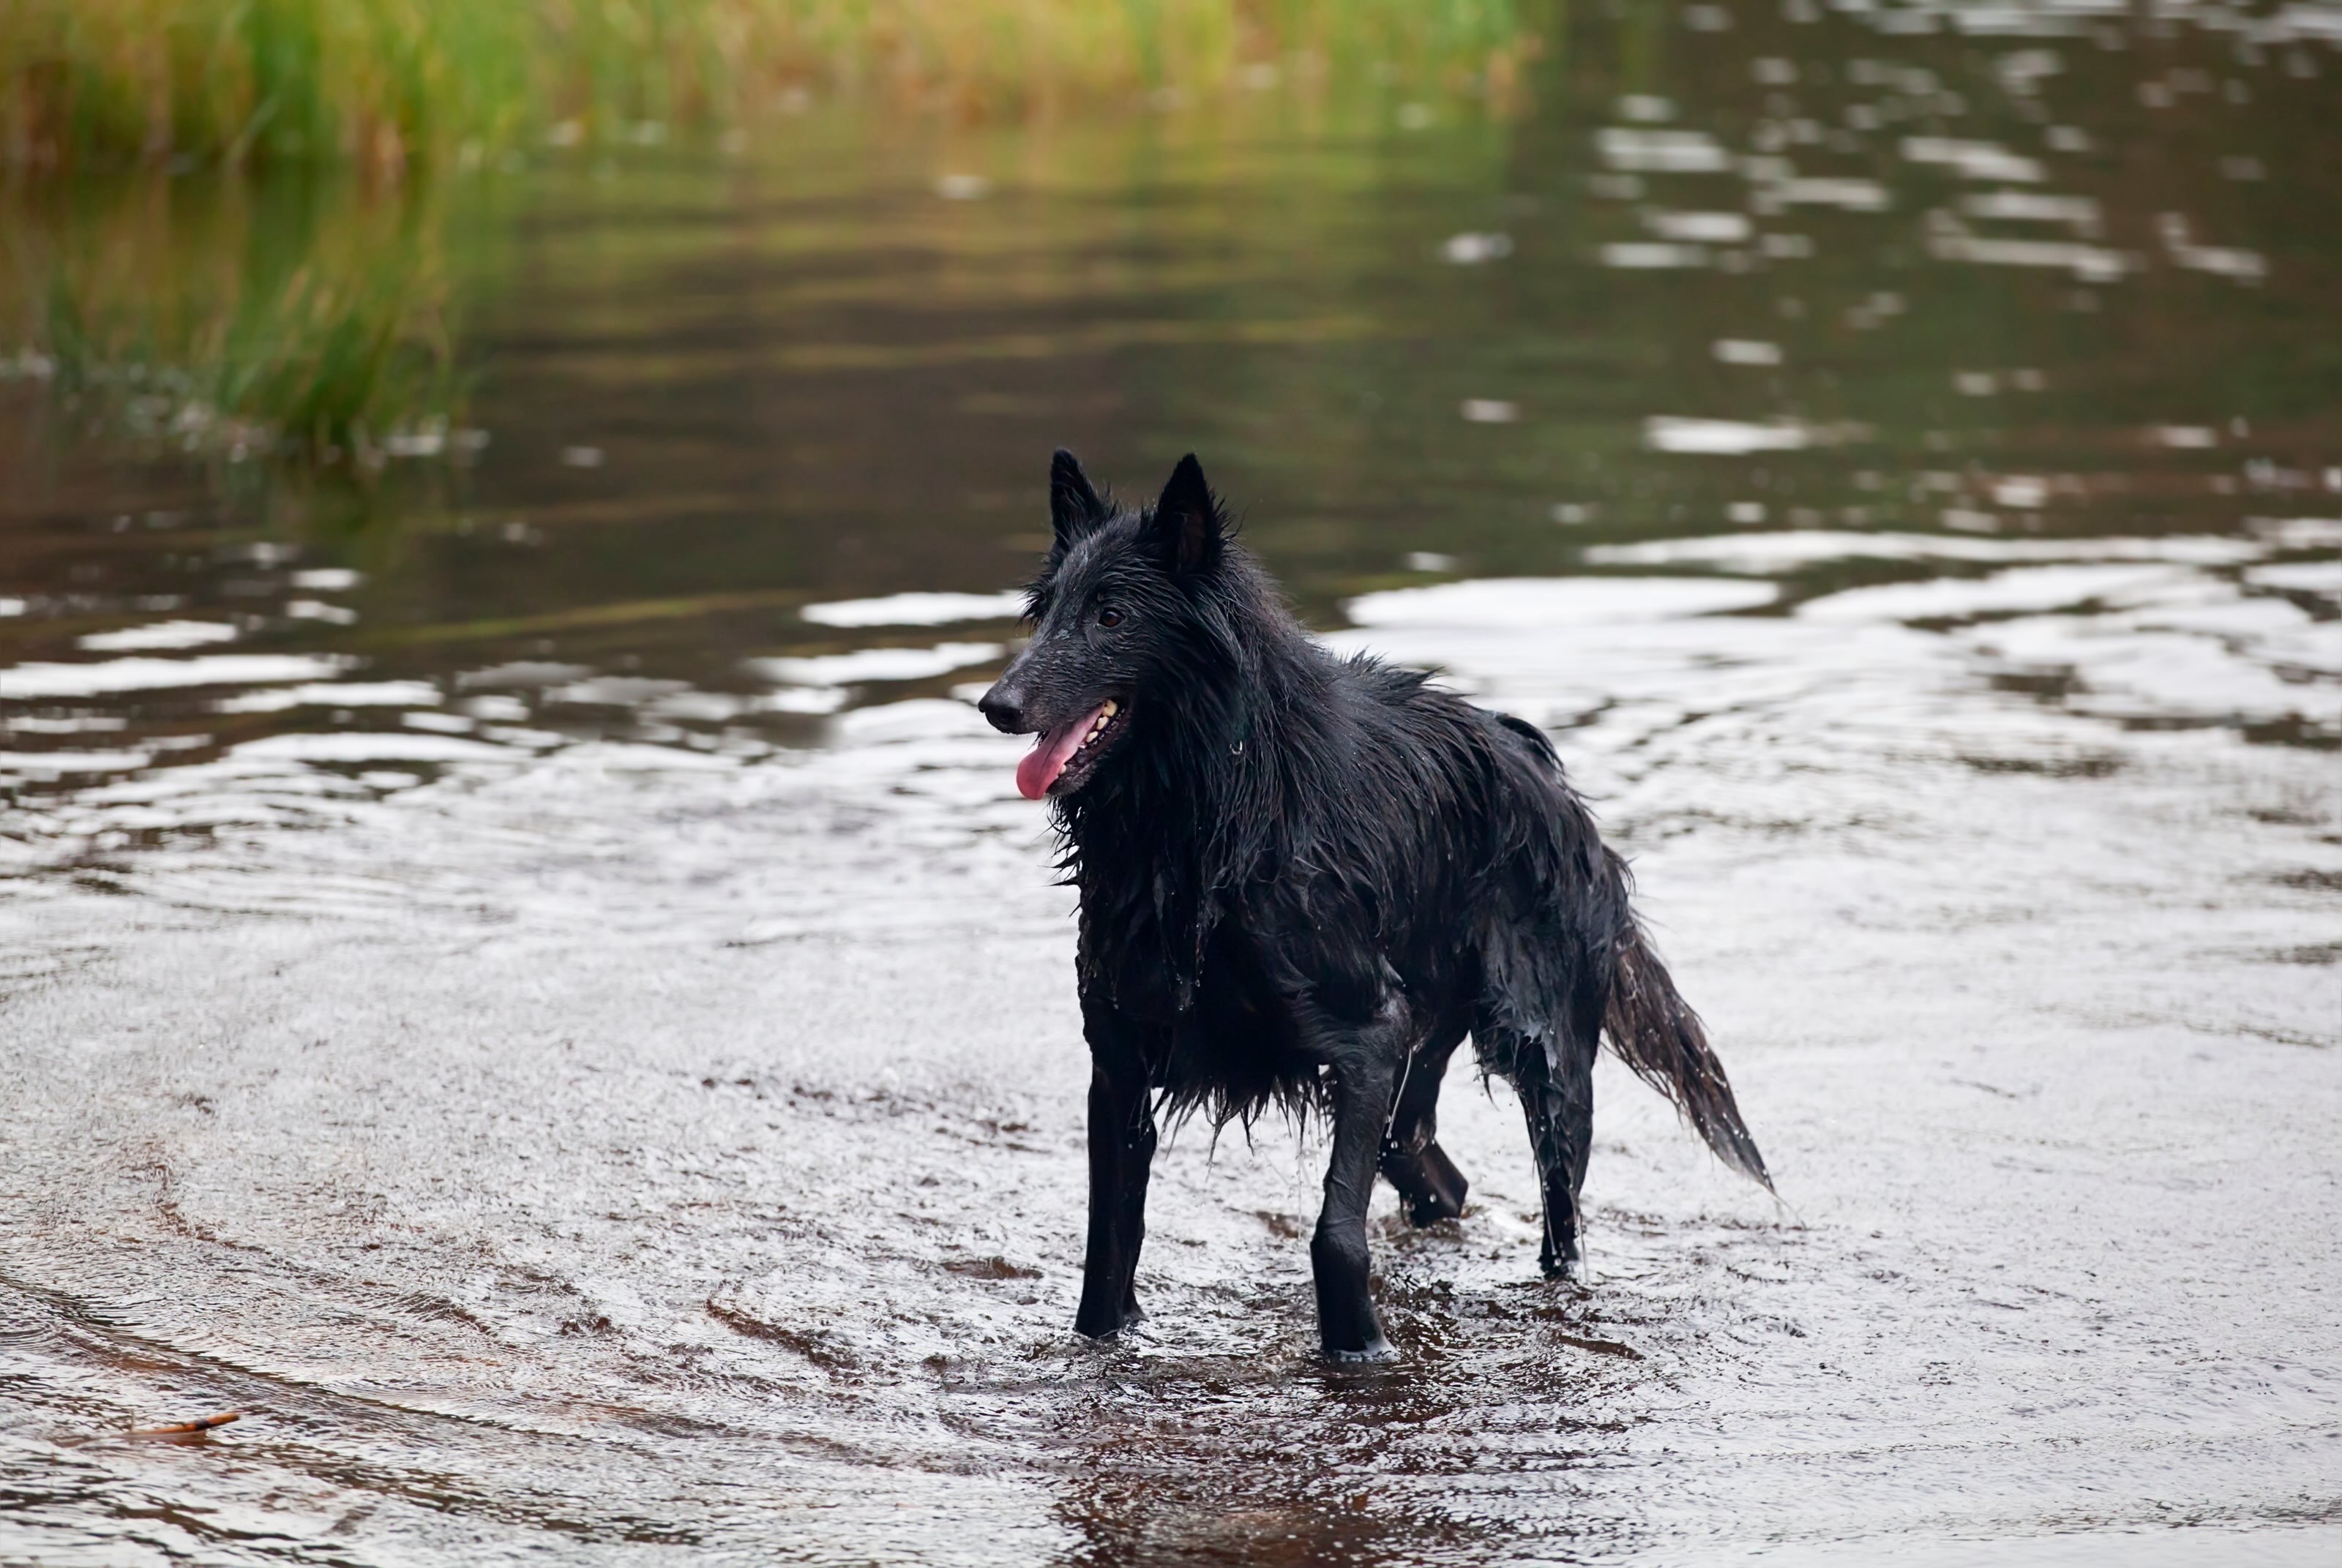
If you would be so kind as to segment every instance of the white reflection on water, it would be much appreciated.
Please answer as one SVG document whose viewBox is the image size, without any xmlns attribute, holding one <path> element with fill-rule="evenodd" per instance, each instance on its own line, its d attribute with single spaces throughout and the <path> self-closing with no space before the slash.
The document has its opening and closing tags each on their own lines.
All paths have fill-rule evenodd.
<svg viewBox="0 0 2342 1568">
<path fill-rule="evenodd" d="M 1476 581 L 1366 595 L 1349 604 L 1354 624 L 1385 632 L 1457 622 L 1495 641 L 1453 666 L 1466 689 L 1486 690 L 1474 667 L 1513 668 L 1521 634 L 1557 637 L 1768 607 L 1787 589 L 1797 623 L 1846 627 L 1919 623 L 1937 658 L 1975 676 L 2012 677 L 2054 688 L 2002 699 L 2139 723 L 2290 724 L 2304 737 L 2337 733 L 2342 639 L 2330 617 L 2336 572 L 2329 561 L 2270 561 L 2271 554 L 2333 547 L 2342 522 L 2301 518 L 2256 521 L 2248 536 L 2020 538 L 1806 528 L 1588 546 L 1584 564 L 1600 569 L 1689 569 L 1728 576 Z M 13 859 L 35 866 L 125 832 L 205 832 L 223 824 L 314 821 L 322 801 L 363 800 L 421 782 L 375 764 L 423 765 L 448 774 L 518 770 L 545 752 L 567 752 L 600 769 L 728 768 L 771 753 L 769 741 L 727 726 L 760 714 L 834 715 L 825 738 L 848 747 L 933 709 L 882 701 L 887 684 L 933 679 L 1000 659 L 999 642 L 956 642 L 748 661 L 747 674 L 778 684 L 761 692 L 702 691 L 677 678 L 601 674 L 571 663 L 513 663 L 457 676 L 458 714 L 432 682 L 318 680 L 344 661 L 278 654 L 21 666 L 0 674 L 11 694 L 56 698 L 176 686 L 271 682 L 210 701 L 218 714 L 379 713 L 391 722 L 247 739 L 170 777 L 85 787 L 16 824 Z M 848 629 L 999 618 L 1020 602 L 1008 594 L 914 594 L 809 606 L 807 618 Z M 203 745 L 207 736 L 165 734 L 134 748 L 15 754 L 7 776 L 45 785 L 151 766 L 160 746 Z M 1650 425 L 1656 444 L 1695 452 L 1795 446 L 1810 437 L 1805 426 L 1660 419 Z M 1797 574 L 1861 562 L 1908 562 L 2001 571 L 1814 594 Z M 1804 657 L 1774 623 L 1733 623 L 1713 656 L 1736 663 Z M 27 737 L 121 732 L 125 721 L 107 714 L 25 714 L 12 726 Z M 615 732 L 529 727 L 537 708 L 507 692 L 535 693 L 538 707 L 620 717 Z M 1987 474 L 1973 481 L 2005 504 L 2046 500 L 2048 481 Z M 1534 711 L 1548 718 L 1591 711 L 1606 699 L 1591 684 Z M 1767 508 L 1753 501 L 1730 506 L 1734 521 L 1762 522 Z M 1606 667 L 1608 650 L 1584 654 L 1590 683 Z M 1409 567 L 1435 571 L 1446 557 L 1418 551 Z M 983 689 L 979 680 L 952 688 L 960 702 Z"/>
<path fill-rule="evenodd" d="M 1772 584 L 1691 578 L 1577 578 L 1470 581 L 1367 594 L 1350 601 L 1345 608 L 1354 625 L 1376 629 L 1430 625 L 1470 625 L 1514 631 L 1557 631 L 1655 621 L 1752 608 L 1770 604 L 1778 592 Z"/>
<path fill-rule="evenodd" d="M 1443 259 L 1453 265 L 1476 265 L 1504 258 L 1511 254 L 1513 245 L 1510 235 L 1499 233 L 1463 233 L 1452 236 L 1440 246 Z"/>
<path fill-rule="evenodd" d="M 293 762 L 341 764 L 376 762 L 445 763 L 514 760 L 514 750 L 443 734 L 350 731 L 322 733 L 289 733 L 265 737 L 235 746 L 230 754 L 230 762 Z"/>
<path fill-rule="evenodd" d="M 209 654 L 186 660 L 134 658 L 84 664 L 28 663 L 0 669 L 0 699 L 44 700 L 182 687 L 324 681 L 347 667 L 352 661 L 329 654 Z"/>
<path fill-rule="evenodd" d="M 1826 562 L 1866 559 L 1956 562 L 2157 561 L 2204 565 L 2233 564 L 2258 559 L 2262 549 L 2248 541 L 2216 536 L 2171 536 L 2157 538 L 1992 539 L 1892 532 L 1834 531 L 1806 529 L 1748 534 L 1716 535 L 1587 547 L 1581 555 L 1589 565 L 1645 567 L 1695 564 L 1712 570 L 1743 574 L 1776 573 Z"/>
<path fill-rule="evenodd" d="M 428 683 L 411 679 L 371 682 L 348 681 L 307 683 L 285 688 L 263 688 L 216 700 L 211 707 L 219 714 L 274 713 L 302 706 L 337 707 L 382 706 L 435 706 L 443 701 L 439 689 Z"/>
<path fill-rule="evenodd" d="M 1645 225 L 1663 239 L 1696 244 L 1725 245 L 1744 244 L 1754 236 L 1754 225 L 1746 215 L 1732 212 L 1676 212 L 1654 211 L 1644 214 Z"/>
<path fill-rule="evenodd" d="M 809 623 L 841 627 L 937 624 L 1017 618 L 1023 614 L 1024 601 L 1022 594 L 1011 591 L 994 594 L 941 593 L 904 593 L 880 597 L 806 604 L 799 613 Z"/>
<path fill-rule="evenodd" d="M 2122 565 L 2059 565 L 2014 569 L 1979 579 L 1947 578 L 1923 583 L 1862 588 L 1827 595 L 1798 606 L 1799 616 L 1820 621 L 1918 620 L 2059 608 L 2097 601 L 2117 604 L 2195 583 L 2192 574 L 2164 569 Z"/>
<path fill-rule="evenodd" d="M 753 659 L 746 665 L 753 672 L 777 682 L 811 686 L 835 686 L 864 682 L 915 680 L 936 676 L 996 658 L 1005 651 L 1002 644 L 949 642 L 928 647 L 872 648 L 837 654 Z"/>
<path fill-rule="evenodd" d="M 1712 345 L 1712 354 L 1720 364 L 1754 366 L 1776 366 L 1783 363 L 1783 351 L 1777 344 L 1759 340 L 1739 339 L 1718 339 Z"/>
<path fill-rule="evenodd" d="M 122 749 L 107 751 L 79 751 L 60 749 L 32 752 L 21 751 L 0 753 L 0 782 L 45 783 L 84 775 L 134 773 L 147 766 L 155 759 L 153 751 L 142 749 Z"/>
<path fill-rule="evenodd" d="M 1614 242 L 1603 244 L 1597 254 L 1601 264 L 1607 267 L 1633 270 L 1703 267 L 1708 265 L 1709 254 L 1702 245 L 1665 242 Z"/>
<path fill-rule="evenodd" d="M 1778 419 L 1760 424 L 1736 420 L 1673 416 L 1652 416 L 1644 420 L 1644 444 L 1654 451 L 1707 455 L 1744 455 L 1761 452 L 1801 450 L 1829 435 L 1793 420 Z"/>
<path fill-rule="evenodd" d="M 1730 168 L 1730 157 L 1711 135 L 1697 131 L 1626 129 L 1613 127 L 1598 132 L 1596 144 L 1604 160 L 1615 170 L 1637 173 L 1717 173 Z"/>
<path fill-rule="evenodd" d="M 1969 179 L 2037 185 L 2046 178 L 2046 169 L 2038 160 L 2013 153 L 1997 144 L 1932 136 L 1906 137 L 1901 144 L 1902 155 L 1910 162 L 1943 165 Z"/>
<path fill-rule="evenodd" d="M 237 630 L 232 624 L 176 620 L 145 624 L 110 632 L 85 634 L 76 639 L 76 647 L 90 652 L 143 652 L 185 648 L 235 640 Z"/>
</svg>

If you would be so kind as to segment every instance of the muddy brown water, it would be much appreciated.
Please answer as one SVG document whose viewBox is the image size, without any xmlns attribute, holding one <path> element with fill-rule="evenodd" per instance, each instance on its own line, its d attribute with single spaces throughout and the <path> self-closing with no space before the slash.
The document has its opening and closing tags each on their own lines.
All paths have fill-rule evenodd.
<svg viewBox="0 0 2342 1568">
<path fill-rule="evenodd" d="M 832 105 L 742 151 L 545 152 L 445 197 L 469 458 L 393 457 L 355 522 L 149 438 L 99 438 L 16 361 L 0 531 L 0 1559 L 11 1562 L 2330 1563 L 2342 1542 L 2342 403 L 2336 13 L 2306 5 L 2127 17 L 2087 7 L 1589 14 L 1536 63 L 1526 111 L 1273 88 L 1223 110 L 946 135 Z M 1185 1128 L 1160 1160 L 1141 1287 L 1150 1323 L 1112 1346 L 1076 1341 L 1085 1070 L 1070 982 L 1071 909 L 1002 740 L 966 704 L 1015 634 L 996 597 L 1029 567 L 1052 444 L 1136 492 L 1196 447 L 1314 624 L 1547 725 L 1636 869 L 1664 948 L 1720 1039 L 1782 1200 L 1723 1175 L 1651 1094 L 1605 1064 L 1584 1284 L 1536 1278 L 1536 1193 L 1515 1107 L 1458 1061 L 1441 1122 L 1475 1195 L 1460 1223 L 1409 1233 L 1384 1194 L 1374 1233 L 1395 1366 L 1333 1369 L 1315 1359 L 1305 1246 L 1323 1149 L 1313 1130 Z M 125 1434 L 234 1408 L 242 1421 L 183 1443 Z"/>
</svg>

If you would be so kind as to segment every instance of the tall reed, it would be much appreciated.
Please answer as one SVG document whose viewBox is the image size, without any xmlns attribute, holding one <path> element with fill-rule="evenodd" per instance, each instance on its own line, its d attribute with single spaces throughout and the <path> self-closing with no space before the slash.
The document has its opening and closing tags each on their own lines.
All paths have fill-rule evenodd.
<svg viewBox="0 0 2342 1568">
<path fill-rule="evenodd" d="M 655 135 L 667 124 L 739 124 L 806 90 L 882 95 L 921 109 L 985 116 L 1032 115 L 1075 103 L 1203 96 L 1269 83 L 1279 74 L 1365 77 L 1502 91 L 1560 0 L 14 0 L 0 8 L 0 157 L 30 169 L 124 162 L 351 163 L 395 178 L 412 163 L 557 127 L 580 135 Z"/>
<path fill-rule="evenodd" d="M 369 193 L 345 176 L 292 174 L 263 182 L 210 176 L 171 181 L 151 171 L 25 193 L 14 204 L 7 245 L 0 249 L 0 300 L 9 307 L 0 335 L 25 345 L 7 361 L 9 374 L 49 381 L 65 426 L 134 437 L 204 460 L 366 472 L 425 423 L 441 433 L 457 401 L 441 200 L 435 181 L 410 179 L 395 191 Z"/>
</svg>

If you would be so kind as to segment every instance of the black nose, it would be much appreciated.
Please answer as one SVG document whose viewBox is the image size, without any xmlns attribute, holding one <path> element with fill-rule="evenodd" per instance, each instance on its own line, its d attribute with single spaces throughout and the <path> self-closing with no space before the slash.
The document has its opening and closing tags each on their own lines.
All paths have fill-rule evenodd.
<svg viewBox="0 0 2342 1568">
<path fill-rule="evenodd" d="M 1026 733 L 1028 727 L 1024 721 L 1023 711 L 1013 694 L 1006 693 L 1003 683 L 995 684 L 978 703 L 979 711 L 996 730 L 1012 734 Z"/>
</svg>

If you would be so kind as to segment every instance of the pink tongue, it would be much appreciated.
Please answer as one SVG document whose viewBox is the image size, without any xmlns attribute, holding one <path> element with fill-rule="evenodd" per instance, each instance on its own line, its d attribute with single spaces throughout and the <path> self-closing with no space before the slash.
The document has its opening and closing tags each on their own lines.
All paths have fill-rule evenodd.
<svg viewBox="0 0 2342 1568">
<path fill-rule="evenodd" d="M 1040 735 L 1033 750 L 1021 760 L 1016 772 L 1016 784 L 1023 797 L 1034 800 L 1043 798 L 1062 772 L 1103 710 L 1103 704 L 1079 721 Z"/>
</svg>

